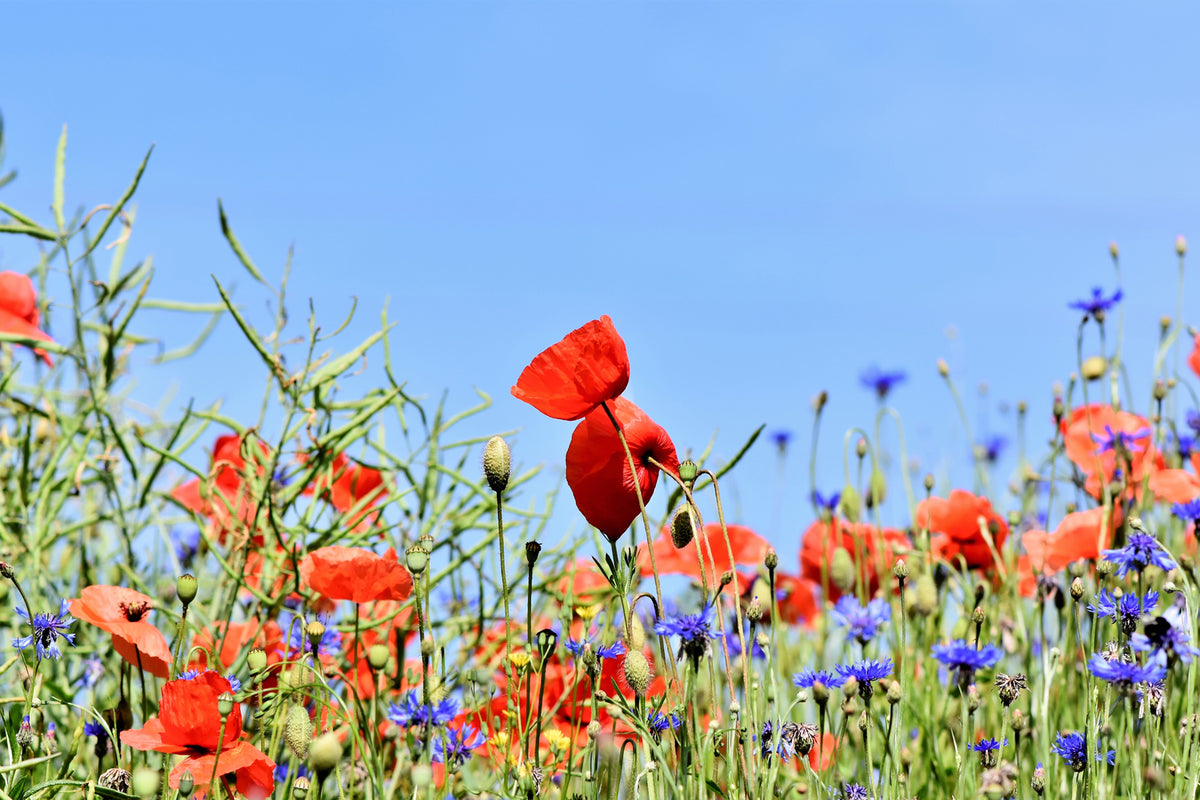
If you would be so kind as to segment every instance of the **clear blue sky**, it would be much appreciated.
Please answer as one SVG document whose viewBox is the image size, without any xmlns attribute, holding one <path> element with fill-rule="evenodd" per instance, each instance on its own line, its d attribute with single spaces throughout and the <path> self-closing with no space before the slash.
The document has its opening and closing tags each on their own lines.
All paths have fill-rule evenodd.
<svg viewBox="0 0 1200 800">
<path fill-rule="evenodd" d="M 1073 370 L 1076 315 L 1065 307 L 1095 284 L 1113 287 L 1107 243 L 1120 242 L 1125 273 L 1127 361 L 1143 398 L 1159 316 L 1175 309 L 1175 235 L 1200 235 L 1200 70 L 1196 70 L 1200 11 L 1179 3 L 1113 10 L 1104 4 L 862 3 L 428 3 L 414 4 L 31 4 L 6 8 L 0 101 L 17 182 L 2 191 L 6 202 L 46 220 L 58 130 L 69 124 L 67 205 L 90 207 L 118 196 L 150 142 L 157 145 L 140 195 L 131 257 L 155 256 L 158 296 L 213 301 L 212 273 L 238 284 L 236 299 L 257 314 L 266 297 L 242 272 L 219 234 L 215 199 L 221 197 L 245 246 L 273 280 L 294 242 L 293 318 L 301 331 L 305 297 L 312 297 L 328 330 L 338 325 L 356 295 L 360 314 L 341 339 L 347 349 L 376 327 L 384 298 L 390 298 L 398 365 L 413 391 L 469 406 L 476 386 L 497 401 L 473 432 L 520 428 L 516 458 L 559 471 L 572 425 L 545 419 L 507 394 L 533 354 L 584 321 L 608 313 L 626 339 L 634 368 L 629 395 L 670 431 L 679 447 L 700 450 L 718 428 L 717 454 L 729 456 L 758 423 L 798 432 L 788 464 L 787 523 L 774 529 L 775 449 L 762 443 L 729 486 L 738 519 L 772 536 L 790 553 L 807 523 L 809 398 L 826 388 L 831 399 L 821 452 L 822 490 L 841 483 L 840 437 L 849 425 L 870 423 L 875 403 L 856 377 L 870 363 L 911 373 L 893 400 L 905 418 L 913 456 L 970 486 L 969 449 L 933 363 L 946 356 L 966 391 L 975 426 L 1011 432 L 999 404 L 1029 400 L 1035 441 L 1047 439 L 1051 383 Z M 227 412 L 251 417 L 262 389 L 243 378 L 258 362 L 227 320 L 186 372 L 146 375 L 148 393 L 175 377 L 182 397 L 224 398 Z M 29 269 L 28 252 L 0 239 L 0 268 Z M 190 335 L 173 324 L 157 331 L 172 348 Z M 1200 277 L 1188 276 L 1187 299 L 1200 292 Z M 974 395 L 980 380 L 992 387 L 986 402 Z"/>
</svg>

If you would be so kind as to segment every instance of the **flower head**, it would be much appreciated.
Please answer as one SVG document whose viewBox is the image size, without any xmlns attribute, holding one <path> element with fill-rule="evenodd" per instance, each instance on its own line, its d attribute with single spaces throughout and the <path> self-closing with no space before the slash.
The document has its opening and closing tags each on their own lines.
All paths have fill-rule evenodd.
<svg viewBox="0 0 1200 800">
<path fill-rule="evenodd" d="M 892 673 L 893 663 L 889 658 L 882 661 L 870 659 L 863 659 L 848 665 L 838 665 L 836 668 L 839 674 L 845 679 L 852 677 L 857 681 L 860 696 L 867 702 L 871 698 L 873 691 L 873 682 L 887 677 Z"/>
<path fill-rule="evenodd" d="M 624 342 L 616 331 L 611 319 L 606 315 L 571 332 L 561 341 L 540 353 L 523 371 L 511 391 L 513 396 L 533 406 L 547 416 L 568 421 L 582 419 L 595 410 L 603 403 L 616 400 L 628 385 L 630 366 Z"/>
<path fill-rule="evenodd" d="M 1087 316 L 1092 316 L 1098 321 L 1102 321 L 1105 313 L 1110 310 L 1118 302 L 1122 299 L 1123 293 L 1119 288 L 1109 297 L 1104 296 L 1102 287 L 1092 287 L 1092 297 L 1070 303 L 1068 307 L 1082 312 Z"/>
<path fill-rule="evenodd" d="M 811 688 L 814 684 L 819 683 L 827 688 L 839 688 L 847 681 L 847 675 L 835 674 L 822 670 L 805 669 L 793 675 L 793 684 L 799 688 Z"/>
<path fill-rule="evenodd" d="M 1059 733 L 1052 747 L 1052 752 L 1057 754 L 1076 772 L 1083 772 L 1087 767 L 1088 759 L 1086 738 L 1083 734 L 1076 732 Z M 1094 757 L 1094 761 L 1106 761 L 1110 766 L 1115 762 L 1115 751 L 1110 750 L 1103 754 L 1097 746 Z"/>
<path fill-rule="evenodd" d="M 1131 634 L 1128 643 L 1131 649 L 1137 652 L 1146 652 L 1151 654 L 1151 659 L 1157 663 L 1169 666 L 1176 661 L 1189 664 L 1195 657 L 1200 656 L 1200 649 L 1190 644 L 1190 638 L 1176 619 L 1176 625 L 1165 614 L 1153 618 L 1145 624 L 1143 632 Z"/>
<path fill-rule="evenodd" d="M 1121 578 L 1131 571 L 1141 573 L 1148 565 L 1153 565 L 1165 571 L 1169 571 L 1175 568 L 1176 564 L 1162 548 L 1153 536 L 1135 530 L 1130 535 L 1126 547 L 1115 549 L 1105 549 L 1102 554 L 1105 559 L 1116 564 L 1116 575 Z"/>
<path fill-rule="evenodd" d="M 1136 628 L 1142 614 L 1151 612 L 1158 602 L 1159 594 L 1151 589 L 1142 599 L 1135 593 L 1125 593 L 1119 599 L 1106 589 L 1102 589 L 1087 609 L 1100 617 L 1111 617 L 1113 621 L 1118 624 L 1126 635 L 1132 634 Z"/>
<path fill-rule="evenodd" d="M 1172 511 L 1175 516 L 1182 520 L 1195 523 L 1200 517 L 1200 498 L 1184 503 L 1177 503 L 1172 506 Z"/>
<path fill-rule="evenodd" d="M 1009 745 L 1006 737 L 1002 741 L 992 738 L 985 738 L 970 746 L 969 749 L 975 752 L 979 753 L 982 766 L 987 770 L 995 766 L 998 760 L 999 750 Z"/>
<path fill-rule="evenodd" d="M 39 328 L 40 314 L 37 304 L 37 297 L 31 279 L 26 275 L 12 271 L 2 271 L 0 275 L 0 332 L 18 335 L 26 339 L 53 342 L 53 339 Z M 48 354 L 43 350 L 34 348 L 35 355 L 49 366 L 53 366 L 53 362 Z"/>
<path fill-rule="evenodd" d="M 932 650 L 933 657 L 954 673 L 959 686 L 965 686 L 970 683 L 976 670 L 990 667 L 997 663 L 1003 654 L 1000 648 L 992 644 L 980 648 L 967 644 L 965 640 L 959 638 L 947 645 L 933 645 Z"/>
<path fill-rule="evenodd" d="M 1121 690 L 1130 691 L 1135 684 L 1152 683 L 1164 679 L 1166 672 L 1165 666 L 1153 661 L 1144 665 L 1127 663 L 1120 659 L 1107 660 L 1099 653 L 1094 653 L 1089 661 L 1089 668 L 1096 677 L 1109 683 Z"/>
<path fill-rule="evenodd" d="M 967 569 L 989 569 L 995 560 L 994 552 L 1000 552 L 1009 530 L 1006 521 L 997 514 L 986 496 L 977 496 L 965 490 L 955 489 L 948 498 L 931 497 L 918 503 L 913 522 L 919 527 L 927 528 L 932 533 L 931 544 L 937 556 L 953 564 L 962 563 Z M 985 538 L 982 528 L 987 530 L 989 537 Z"/>
<path fill-rule="evenodd" d="M 420 690 L 408 690 L 399 703 L 390 703 L 387 715 L 388 720 L 402 727 L 430 725 L 437 727 L 444 726 L 455 718 L 459 710 L 458 701 L 449 696 L 426 706 L 423 702 Z"/>
<path fill-rule="evenodd" d="M 879 628 L 891 619 L 891 607 L 882 597 L 871 600 L 866 607 L 860 606 L 856 598 L 846 594 L 838 600 L 831 612 L 834 618 L 843 626 L 848 628 L 850 633 L 862 644 L 867 644 L 874 638 Z"/>
<path fill-rule="evenodd" d="M 906 372 L 900 370 L 888 371 L 881 370 L 873 364 L 859 375 L 860 384 L 866 388 L 874 390 L 879 399 L 884 399 L 894 387 L 905 381 L 907 377 Z"/>
<path fill-rule="evenodd" d="M 668 470 L 677 470 L 679 462 L 674 445 L 666 431 L 634 404 L 623 398 L 617 398 L 609 404 L 609 409 L 622 428 L 637 474 L 632 473 L 627 455 L 618 434 L 604 409 L 593 410 L 575 428 L 566 456 L 566 479 L 578 508 L 588 522 L 611 541 L 616 541 L 639 515 L 638 488 L 643 502 L 648 503 L 657 484 L 659 469 L 650 462 L 651 457 Z"/>
<path fill-rule="evenodd" d="M 36 657 L 39 661 L 47 658 L 58 659 L 62 654 L 57 645 L 58 638 L 62 636 L 73 648 L 76 634 L 66 632 L 75 620 L 68 614 L 69 606 L 68 601 L 62 600 L 58 614 L 38 612 L 31 619 L 26 609 L 20 607 L 16 608 L 16 613 L 32 625 L 33 631 L 30 635 L 15 638 L 12 642 L 13 647 L 23 651 L 31 645 L 35 646 Z"/>
<path fill-rule="evenodd" d="M 695 614 L 665 618 L 655 623 L 654 631 L 662 636 L 678 636 L 680 640 L 679 657 L 686 656 L 695 663 L 710 653 L 711 648 L 710 641 L 714 636 L 711 626 L 712 622 L 712 605 L 706 605 Z"/>
<path fill-rule="evenodd" d="M 586 645 L 591 644 L 596 657 L 601 660 L 619 657 L 626 652 L 626 644 L 620 640 L 608 645 L 597 644 L 595 637 L 577 640 L 568 638 L 565 643 L 565 649 L 577 657 L 582 655 Z"/>
<path fill-rule="evenodd" d="M 840 502 L 842 492 L 838 491 L 831 492 L 828 496 L 821 494 L 818 490 L 814 489 L 811 493 L 811 499 L 813 504 L 819 509 L 831 515 L 835 512 Z"/>
<path fill-rule="evenodd" d="M 478 728 L 473 725 L 465 723 L 456 728 L 447 726 L 444 732 L 444 739 L 440 736 L 434 739 L 432 751 L 432 762 L 437 763 L 444 763 L 453 768 L 461 766 L 470 758 L 474 750 L 485 744 L 486 740 Z"/>
<path fill-rule="evenodd" d="M 1008 442 L 1007 438 L 1002 435 L 994 434 L 985 437 L 975 445 L 975 454 L 976 458 L 988 464 L 995 464 L 999 459 Z"/>
<path fill-rule="evenodd" d="M 169 676 L 172 657 L 170 648 L 161 632 L 149 622 L 148 615 L 153 606 L 153 598 L 131 589 L 117 586 L 94 585 L 82 588 L 79 599 L 71 601 L 71 612 L 78 618 L 111 634 L 113 647 L 127 663 L 162 679 Z"/>
<path fill-rule="evenodd" d="M 1092 438 L 1097 445 L 1096 452 L 1101 453 L 1109 451 L 1129 453 L 1140 452 L 1144 450 L 1152 434 L 1152 430 L 1148 427 L 1129 432 L 1121 430 L 1114 430 L 1110 425 L 1105 425 L 1105 432 L 1101 434 L 1092 434 Z"/>
<path fill-rule="evenodd" d="M 331 600 L 347 600 L 357 603 L 363 603 L 387 600 L 402 602 L 408 598 L 412 590 L 412 576 L 400 562 L 394 548 L 389 548 L 382 557 L 364 548 L 336 546 L 324 547 L 311 551 L 301 560 L 299 571 L 302 582 Z"/>
</svg>

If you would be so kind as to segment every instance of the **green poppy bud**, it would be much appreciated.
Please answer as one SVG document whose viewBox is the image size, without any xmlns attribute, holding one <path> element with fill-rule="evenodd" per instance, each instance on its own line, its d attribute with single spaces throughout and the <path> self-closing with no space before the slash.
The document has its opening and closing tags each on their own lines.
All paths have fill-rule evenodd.
<svg viewBox="0 0 1200 800">
<path fill-rule="evenodd" d="M 861 498 L 857 490 L 852 485 L 847 484 L 843 489 L 840 497 L 838 509 L 841 516 L 852 523 L 859 522 L 862 506 Z"/>
<path fill-rule="evenodd" d="M 485 446 L 483 462 L 485 476 L 490 488 L 499 495 L 504 491 L 509 481 L 511 468 L 511 450 L 502 436 L 492 436 Z"/>
<path fill-rule="evenodd" d="M 627 652 L 624 664 L 625 677 L 630 687 L 634 689 L 635 693 L 638 697 L 644 697 L 648 689 L 652 677 L 650 667 L 643 653 L 635 649 Z"/>
<path fill-rule="evenodd" d="M 309 748 L 310 763 L 320 779 L 321 779 L 336 767 L 342 757 L 342 746 L 336 735 L 331 732 L 322 735 L 311 741 Z"/>
</svg>

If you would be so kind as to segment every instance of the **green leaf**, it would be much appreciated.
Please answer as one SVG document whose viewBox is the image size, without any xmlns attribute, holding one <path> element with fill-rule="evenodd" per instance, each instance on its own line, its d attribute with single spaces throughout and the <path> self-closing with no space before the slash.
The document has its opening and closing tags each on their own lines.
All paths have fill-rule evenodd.
<svg viewBox="0 0 1200 800">
<path fill-rule="evenodd" d="M 273 373 L 279 372 L 274 356 L 269 351 L 257 332 L 239 312 L 214 274 L 212 277 L 224 304 L 234 318 L 246 337 L 257 351 Z"/>
<path fill-rule="evenodd" d="M 13 224 L 0 224 L 0 233 L 22 234 L 49 241 L 56 241 L 59 237 L 53 233 L 36 226 L 32 226 L 24 224 Z"/>
<path fill-rule="evenodd" d="M 63 210 L 64 204 L 65 164 L 67 141 L 67 127 L 65 123 L 58 143 L 55 166 L 52 208 L 59 231 L 65 233 L 65 219 Z"/>
<path fill-rule="evenodd" d="M 238 259 L 253 278 L 263 285 L 271 288 L 259 270 L 254 264 L 242 246 L 229 224 L 222 203 L 218 200 L 219 219 L 222 232 L 226 238 Z"/>
</svg>

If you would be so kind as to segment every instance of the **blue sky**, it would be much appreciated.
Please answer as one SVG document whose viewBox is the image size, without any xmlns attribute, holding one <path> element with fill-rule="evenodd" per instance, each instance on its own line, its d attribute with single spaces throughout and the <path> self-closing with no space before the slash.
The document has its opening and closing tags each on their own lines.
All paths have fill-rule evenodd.
<svg viewBox="0 0 1200 800">
<path fill-rule="evenodd" d="M 1076 316 L 1065 303 L 1114 282 L 1107 243 L 1120 242 L 1125 283 L 1126 355 L 1143 413 L 1158 319 L 1175 308 L 1175 235 L 1196 233 L 1200 211 L 1196 50 L 1200 12 L 1179 3 L 1121 10 L 1102 4 L 442 3 L 410 4 L 58 4 L 8 9 L 1 104 L 16 183 L 2 190 L 5 202 L 47 220 L 54 152 L 61 125 L 69 125 L 67 205 L 90 207 L 117 197 L 150 143 L 157 145 L 141 191 L 130 258 L 154 254 L 157 296 L 215 301 L 210 273 L 237 285 L 236 299 L 263 320 L 265 295 L 242 272 L 219 234 L 215 202 L 220 196 L 242 241 L 269 277 L 278 278 L 289 244 L 297 247 L 290 289 L 298 332 L 308 296 L 330 330 L 358 297 L 358 316 L 339 340 L 348 349 L 375 329 L 385 298 L 395 321 L 396 362 L 414 392 L 468 407 L 475 387 L 492 395 L 496 405 L 471 425 L 476 434 L 519 427 L 515 457 L 559 472 L 572 425 L 545 419 L 507 394 L 530 357 L 572 328 L 607 312 L 626 340 L 634 368 L 629 395 L 670 431 L 680 449 L 701 450 L 718 429 L 717 455 L 729 456 L 759 423 L 796 432 L 779 516 L 775 449 L 761 443 L 728 486 L 735 516 L 792 551 L 807 523 L 809 401 L 822 388 L 831 393 L 820 458 L 821 490 L 841 483 L 841 435 L 850 425 L 870 425 L 876 401 L 856 377 L 869 364 L 909 370 L 910 378 L 893 396 L 921 465 L 970 486 L 969 446 L 933 364 L 945 356 L 963 387 L 976 431 L 1011 432 L 1002 404 L 1029 401 L 1034 443 L 1049 439 L 1050 386 L 1073 370 Z M 257 359 L 226 320 L 201 357 L 142 378 L 151 396 L 174 380 L 181 398 L 223 399 L 227 413 L 254 416 L 262 386 L 244 381 Z M 29 269 L 28 250 L 0 239 L 0 268 Z M 193 331 L 164 316 L 159 336 L 176 347 Z M 561 513 L 555 526 L 580 525 L 577 515 Z M 1189 275 L 1187 301 L 1200 289 Z"/>
</svg>

